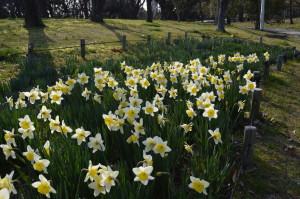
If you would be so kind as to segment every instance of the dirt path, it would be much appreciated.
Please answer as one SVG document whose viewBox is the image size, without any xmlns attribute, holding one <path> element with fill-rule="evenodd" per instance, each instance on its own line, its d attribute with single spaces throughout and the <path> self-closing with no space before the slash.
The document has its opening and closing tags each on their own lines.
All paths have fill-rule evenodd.
<svg viewBox="0 0 300 199">
<path fill-rule="evenodd" d="M 289 199 L 300 198 L 300 62 L 290 61 L 289 64 L 283 66 L 282 72 L 274 71 L 274 65 L 273 70 L 263 89 L 263 97 L 262 110 L 266 117 L 265 122 L 261 125 L 261 129 L 257 136 L 257 142 L 255 146 L 255 166 L 246 171 L 241 179 L 237 198 L 249 198 L 280 199 L 280 198 Z"/>
<path fill-rule="evenodd" d="M 282 34 L 286 34 L 291 36 L 298 37 L 300 38 L 300 31 L 296 30 L 288 29 L 272 28 L 264 28 L 264 31 L 273 32 Z M 254 27 L 247 27 L 249 26 L 245 27 L 245 28 L 254 29 Z"/>
</svg>

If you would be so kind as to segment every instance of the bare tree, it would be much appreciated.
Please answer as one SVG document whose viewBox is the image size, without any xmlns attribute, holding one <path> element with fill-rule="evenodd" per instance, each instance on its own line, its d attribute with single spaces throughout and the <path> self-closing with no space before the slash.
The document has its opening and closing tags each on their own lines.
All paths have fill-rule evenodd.
<svg viewBox="0 0 300 199">
<path fill-rule="evenodd" d="M 25 16 L 25 27 L 43 27 L 45 26 L 43 22 L 42 21 L 40 11 L 39 0 L 23 0 L 23 4 Z"/>
<path fill-rule="evenodd" d="M 152 5 L 151 6 L 152 0 L 147 0 L 147 22 L 151 22 L 152 24 L 153 18 Z"/>
<path fill-rule="evenodd" d="M 103 15 L 105 3 L 106 0 L 92 0 L 92 6 L 91 15 L 90 17 L 91 21 L 96 22 L 103 22 Z"/>
<path fill-rule="evenodd" d="M 229 1 L 230 0 L 220 0 L 219 9 L 218 17 L 217 26 L 216 30 L 219 31 L 225 32 L 225 21 L 226 11 Z"/>
</svg>

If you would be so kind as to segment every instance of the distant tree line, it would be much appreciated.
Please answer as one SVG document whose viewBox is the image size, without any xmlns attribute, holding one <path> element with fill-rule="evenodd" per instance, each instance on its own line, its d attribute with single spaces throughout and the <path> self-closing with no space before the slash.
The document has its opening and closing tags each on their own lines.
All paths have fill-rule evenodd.
<svg viewBox="0 0 300 199">
<path fill-rule="evenodd" d="M 153 17 L 152 6 L 154 2 L 159 7 L 157 16 L 162 20 L 195 21 L 202 21 L 208 19 L 214 19 L 217 25 L 221 24 L 221 30 L 226 17 L 229 24 L 232 20 L 242 21 L 247 20 L 255 22 L 257 28 L 259 24 L 260 6 L 262 0 L 0 0 L 0 18 L 10 18 L 25 17 L 25 26 L 43 26 L 41 18 L 85 18 L 97 22 L 102 22 L 104 18 L 112 18 L 139 19 L 147 17 L 147 21 L 151 22 Z M 266 0 L 266 10 L 265 17 L 267 22 L 273 20 L 283 22 L 286 18 L 290 18 L 290 22 L 293 23 L 293 17 L 300 16 L 300 0 Z M 143 5 L 148 5 L 146 10 Z"/>
</svg>

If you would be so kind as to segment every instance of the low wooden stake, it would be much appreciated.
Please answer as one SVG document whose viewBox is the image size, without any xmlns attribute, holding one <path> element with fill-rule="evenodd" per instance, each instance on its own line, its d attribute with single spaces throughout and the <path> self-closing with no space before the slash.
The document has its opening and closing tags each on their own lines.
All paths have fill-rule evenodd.
<svg viewBox="0 0 300 199">
<path fill-rule="evenodd" d="M 126 51 L 126 35 L 123 35 L 122 40 L 122 50 L 125 51 Z"/>
<path fill-rule="evenodd" d="M 296 49 L 296 47 L 294 45 L 292 48 L 292 51 L 295 51 Z"/>
<path fill-rule="evenodd" d="M 32 62 L 34 59 L 34 43 L 28 43 L 28 53 L 27 57 L 28 61 Z"/>
<path fill-rule="evenodd" d="M 185 31 L 185 39 L 188 39 L 188 31 Z"/>
<path fill-rule="evenodd" d="M 251 124 L 253 125 L 255 120 L 259 118 L 260 105 L 262 96 L 262 89 L 258 88 L 255 88 L 252 96 L 252 100 L 251 113 L 250 117 L 251 119 Z"/>
<path fill-rule="evenodd" d="M 168 32 L 167 41 L 166 41 L 168 45 L 171 43 L 171 32 Z"/>
<path fill-rule="evenodd" d="M 259 43 L 262 44 L 263 42 L 263 37 L 261 35 L 259 38 Z"/>
<path fill-rule="evenodd" d="M 243 156 L 242 157 L 242 163 L 243 167 L 246 167 L 252 164 L 253 162 L 253 156 L 255 140 L 257 128 L 254 126 L 246 126 L 244 130 L 243 148 L 242 149 Z"/>
<path fill-rule="evenodd" d="M 286 63 L 287 63 L 288 59 L 288 55 L 286 51 L 283 55 L 283 62 Z"/>
<path fill-rule="evenodd" d="M 268 60 L 269 61 L 265 61 L 264 64 L 264 78 L 266 79 L 269 75 L 270 61 Z"/>
<path fill-rule="evenodd" d="M 298 50 L 294 50 L 294 54 L 293 57 L 294 59 L 298 59 L 299 55 L 299 51 Z"/>
<path fill-rule="evenodd" d="M 255 71 L 253 72 L 254 76 L 253 74 L 253 79 L 256 83 L 256 87 L 259 88 L 260 86 L 260 71 Z"/>
<path fill-rule="evenodd" d="M 147 42 L 149 43 L 151 39 L 151 35 L 147 35 Z"/>
<path fill-rule="evenodd" d="M 82 59 L 85 59 L 85 53 L 86 55 L 85 50 L 85 45 L 86 47 L 85 43 L 85 39 L 81 39 L 80 42 L 81 51 L 81 55 Z"/>
<path fill-rule="evenodd" d="M 283 55 L 279 55 L 278 58 L 277 67 L 277 71 L 281 71 L 283 60 Z"/>
</svg>

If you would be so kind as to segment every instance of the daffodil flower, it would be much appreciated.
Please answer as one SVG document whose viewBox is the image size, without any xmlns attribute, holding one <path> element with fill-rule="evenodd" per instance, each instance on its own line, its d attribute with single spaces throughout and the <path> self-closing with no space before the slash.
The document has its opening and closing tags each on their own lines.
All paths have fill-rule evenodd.
<svg viewBox="0 0 300 199">
<path fill-rule="evenodd" d="M 132 169 L 134 174 L 137 176 L 134 179 L 134 181 L 140 181 L 142 184 L 147 185 L 149 180 L 153 180 L 154 178 L 155 177 L 151 176 L 151 172 L 153 171 L 153 167 L 151 166 L 145 166 L 147 167 L 142 167 L 134 168 Z"/>
<path fill-rule="evenodd" d="M 46 195 L 47 198 L 50 198 L 50 193 L 53 192 L 51 193 L 56 193 L 56 190 L 55 189 L 51 187 L 50 183 L 51 182 L 47 180 L 44 176 L 40 174 L 39 176 L 39 180 L 41 181 L 37 181 L 33 183 L 32 182 L 32 186 L 37 189 L 40 194 Z"/>
<path fill-rule="evenodd" d="M 189 188 L 193 189 L 199 193 L 203 193 L 203 194 L 207 195 L 206 188 L 211 184 L 209 183 L 208 182 L 204 180 L 200 180 L 199 178 L 195 178 L 194 176 L 190 176 L 191 183 L 189 184 Z"/>
</svg>

